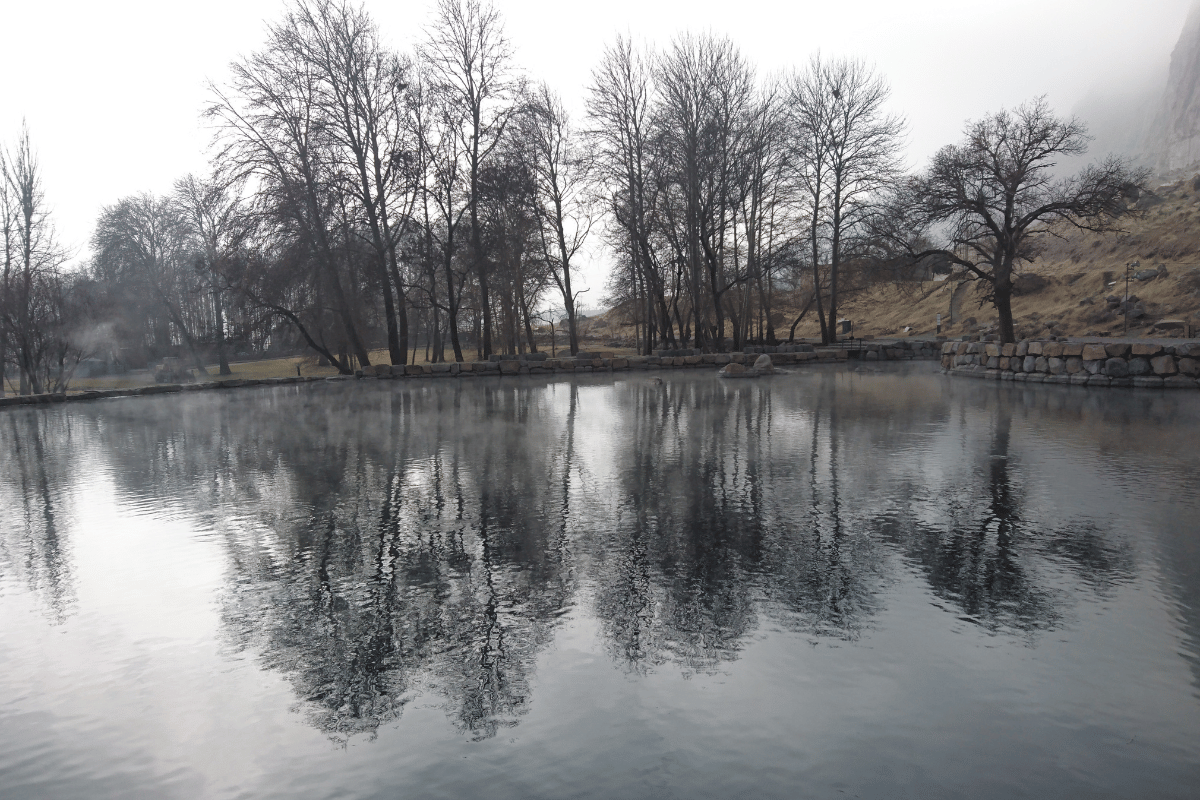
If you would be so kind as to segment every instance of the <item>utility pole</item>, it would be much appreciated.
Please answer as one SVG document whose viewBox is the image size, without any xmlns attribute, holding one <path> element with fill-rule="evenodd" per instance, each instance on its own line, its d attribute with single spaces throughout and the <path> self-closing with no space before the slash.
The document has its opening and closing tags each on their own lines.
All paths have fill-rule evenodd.
<svg viewBox="0 0 1200 800">
<path fill-rule="evenodd" d="M 1129 314 L 1130 310 L 1129 305 L 1129 284 L 1131 268 L 1141 266 L 1139 261 L 1127 262 L 1126 268 L 1125 285 L 1125 291 L 1123 307 L 1124 313 L 1124 333 L 1123 338 L 1127 338 Z"/>
</svg>

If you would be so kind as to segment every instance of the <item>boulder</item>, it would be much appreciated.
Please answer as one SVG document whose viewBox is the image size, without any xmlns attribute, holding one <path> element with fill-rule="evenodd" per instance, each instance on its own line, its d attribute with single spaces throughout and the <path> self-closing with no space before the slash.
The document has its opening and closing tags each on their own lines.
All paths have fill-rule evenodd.
<svg viewBox="0 0 1200 800">
<path fill-rule="evenodd" d="M 1105 345 L 1105 350 L 1109 358 L 1126 358 L 1130 353 L 1130 344 L 1118 342 L 1116 343 L 1109 343 Z"/>
<path fill-rule="evenodd" d="M 1081 357 L 1086 361 L 1101 361 L 1105 360 L 1109 357 L 1106 348 L 1103 344 L 1089 344 L 1084 346 L 1081 353 Z"/>
<path fill-rule="evenodd" d="M 1012 287 L 1012 292 L 1014 296 L 1021 296 L 1035 293 L 1043 289 L 1049 285 L 1049 281 L 1042 276 L 1030 273 L 1024 273 L 1015 277 Z"/>
<path fill-rule="evenodd" d="M 1186 329 L 1187 324 L 1184 320 L 1176 319 L 1164 319 L 1157 322 L 1152 326 L 1152 331 L 1171 332 L 1182 331 Z"/>
<path fill-rule="evenodd" d="M 1178 371 L 1176 364 L 1175 357 L 1170 355 L 1163 355 L 1150 360 L 1150 364 L 1155 374 L 1161 376 L 1175 375 Z"/>
<path fill-rule="evenodd" d="M 769 374 L 774 372 L 773 364 L 770 356 L 766 354 L 762 354 L 756 359 L 752 368 L 760 374 Z"/>
<path fill-rule="evenodd" d="M 1149 375 L 1152 371 L 1150 361 L 1142 357 L 1135 357 L 1128 360 L 1128 374 L 1132 376 Z"/>
<path fill-rule="evenodd" d="M 729 363 L 719 370 L 718 374 L 723 377 L 744 377 L 747 370 L 744 365 L 737 363 Z"/>
<path fill-rule="evenodd" d="M 1178 372 L 1184 375 L 1195 377 L 1200 375 L 1200 360 L 1195 359 L 1188 357 L 1183 357 L 1178 360 L 1177 366 Z"/>
<path fill-rule="evenodd" d="M 1055 357 L 1053 358 L 1061 357 L 1063 354 L 1064 348 L 1062 344 L 1055 342 L 1050 342 L 1043 345 L 1042 354 L 1048 358 Z"/>
<path fill-rule="evenodd" d="M 1147 343 L 1140 342 L 1132 344 L 1131 351 L 1134 356 L 1140 356 L 1151 357 L 1159 355 L 1163 350 L 1162 346 L 1154 343 Z"/>
<path fill-rule="evenodd" d="M 1129 377 L 1129 363 L 1122 358 L 1116 357 L 1108 359 L 1105 363 L 1104 372 L 1107 376 L 1117 378 Z"/>
</svg>

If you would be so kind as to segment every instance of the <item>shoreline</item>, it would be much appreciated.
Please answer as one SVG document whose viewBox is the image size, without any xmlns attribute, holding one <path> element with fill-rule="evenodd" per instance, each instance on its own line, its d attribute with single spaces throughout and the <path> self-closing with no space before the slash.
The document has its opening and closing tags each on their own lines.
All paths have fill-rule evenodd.
<svg viewBox="0 0 1200 800">
<path fill-rule="evenodd" d="M 74 394 L 9 395 L 0 399 L 0 408 L 10 407 L 55 405 L 113 398 L 226 390 L 259 386 L 276 386 L 361 380 L 409 380 L 540 375 L 561 375 L 680 369 L 719 369 L 730 363 L 752 365 L 761 354 L 770 355 L 774 366 L 798 366 L 808 364 L 919 360 L 936 360 L 940 353 L 940 342 L 925 340 L 902 340 L 895 342 L 863 342 L 854 350 L 843 347 L 823 347 L 805 344 L 749 347 L 738 353 L 703 353 L 697 350 L 661 350 L 655 356 L 600 357 L 585 353 L 575 357 L 550 359 L 543 353 L 508 356 L 493 356 L 490 361 L 405 365 L 373 365 L 357 371 L 355 375 L 319 376 L 291 376 L 278 378 L 240 379 L 183 384 L 158 384 L 141 387 L 89 390 Z"/>
</svg>

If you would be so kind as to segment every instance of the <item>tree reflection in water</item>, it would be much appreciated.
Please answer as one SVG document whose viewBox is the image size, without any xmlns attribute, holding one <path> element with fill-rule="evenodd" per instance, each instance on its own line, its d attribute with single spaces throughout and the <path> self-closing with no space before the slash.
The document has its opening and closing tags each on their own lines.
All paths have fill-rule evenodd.
<svg viewBox="0 0 1200 800">
<path fill-rule="evenodd" d="M 1132 558 L 1128 545 L 1086 521 L 1049 529 L 1034 516 L 1026 520 L 1022 505 L 1033 488 L 1022 481 L 1020 461 L 1010 452 L 1013 418 L 1012 404 L 1002 400 L 991 412 L 988 448 L 977 449 L 979 462 L 971 467 L 968 481 L 957 475 L 953 484 L 938 486 L 916 497 L 909 513 L 890 514 L 875 521 L 882 538 L 897 548 L 924 576 L 934 595 L 958 608 L 964 618 L 992 631 L 1011 630 L 1032 633 L 1060 626 L 1071 600 L 1067 587 L 1051 573 L 1063 567 L 1084 584 L 1102 592 L 1132 574 Z"/>
<path fill-rule="evenodd" d="M 48 619 L 61 624 L 71 613 L 75 598 L 68 534 L 71 498 L 63 493 L 62 486 L 71 483 L 67 476 L 78 471 L 81 453 L 73 453 L 73 426 L 71 420 L 21 410 L 0 417 L 0 452 L 4 467 L 0 472 L 0 578 L 10 578 L 22 582 L 34 596 L 39 597 Z M 48 440 L 58 445 L 47 447 Z"/>
<path fill-rule="evenodd" d="M 0 484 L 10 514 L 0 537 L 4 570 L 20 572 L 59 614 L 70 604 L 71 571 L 60 531 L 61 488 L 78 480 L 72 448 L 85 441 L 109 460 L 118 493 L 143 505 L 167 503 L 217 530 L 229 558 L 221 609 L 228 642 L 288 677 L 311 723 L 338 739 L 377 730 L 419 693 L 441 697 L 454 724 L 466 735 L 482 739 L 518 722 L 530 707 L 534 664 L 562 619 L 578 606 L 597 619 L 605 649 L 624 670 L 643 671 L 670 665 L 685 672 L 712 671 L 738 656 L 751 634 L 768 622 L 819 637 L 857 639 L 885 609 L 886 588 L 903 572 L 920 574 L 934 596 L 988 630 L 1033 633 L 1060 625 L 1076 590 L 1105 592 L 1133 570 L 1130 549 L 1095 522 L 1046 528 L 1029 512 L 1020 456 L 1012 451 L 1013 402 L 955 405 L 941 395 L 863 383 L 847 373 L 824 373 L 789 382 L 731 384 L 712 379 L 599 381 L 313 387 L 238 395 L 171 398 L 5 416 L 4 448 L 25 454 Z M 915 446 L 898 431 L 925 430 Z"/>
</svg>

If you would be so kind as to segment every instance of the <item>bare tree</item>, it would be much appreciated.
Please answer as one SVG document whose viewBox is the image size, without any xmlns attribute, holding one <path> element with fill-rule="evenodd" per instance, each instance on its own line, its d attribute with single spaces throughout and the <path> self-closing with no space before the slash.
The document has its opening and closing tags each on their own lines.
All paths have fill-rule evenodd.
<svg viewBox="0 0 1200 800">
<path fill-rule="evenodd" d="M 544 83 L 539 85 L 523 117 L 518 136 L 528 155 L 535 188 L 535 200 L 543 257 L 562 296 L 568 322 L 569 348 L 573 355 L 580 352 L 575 308 L 577 294 L 572 287 L 573 260 L 586 241 L 592 225 L 591 205 L 586 194 L 590 161 L 580 147 L 561 99 Z"/>
<path fill-rule="evenodd" d="M 320 271 L 315 284 L 322 295 L 327 294 L 341 324 L 344 340 L 363 366 L 371 363 L 356 321 L 343 275 L 346 265 L 344 242 L 337 242 L 338 230 L 344 220 L 346 176 L 335 150 L 336 140 L 327 116 L 318 112 L 324 90 L 318 74 L 293 45 L 293 34 L 286 24 L 270 27 L 267 48 L 233 64 L 230 89 L 210 85 L 214 100 L 204 115 L 218 127 L 216 161 L 225 174 L 254 180 L 261 212 L 301 240 Z"/>
<path fill-rule="evenodd" d="M 513 75 L 511 45 L 505 35 L 500 14 L 492 5 L 475 0 L 438 0 L 436 21 L 428 30 L 420 56 L 428 65 L 436 89 L 463 111 L 463 123 L 456 133 L 460 139 L 469 184 L 467 201 L 469 214 L 471 258 L 479 285 L 482 329 L 481 354 L 485 357 L 492 353 L 492 324 L 488 282 L 488 264 L 483 247 L 479 209 L 481 171 L 503 140 L 505 129 L 517 111 L 514 101 L 520 93 L 520 82 Z"/>
<path fill-rule="evenodd" d="M 745 251 L 746 271 L 756 290 L 760 320 L 759 338 L 773 344 L 777 341 L 775 328 L 773 297 L 777 276 L 794 255 L 797 239 L 793 214 L 795 204 L 794 185 L 789 176 L 791 169 L 787 144 L 787 130 L 782 91 L 776 84 L 767 87 L 749 110 L 745 124 L 745 144 L 736 182 L 736 199 Z M 734 348 L 738 348 L 751 328 L 751 291 L 744 291 L 740 313 L 743 322 L 734 324 Z"/>
<path fill-rule="evenodd" d="M 667 299 L 666 283 L 654 244 L 659 186 L 652 172 L 652 114 L 653 94 L 651 54 L 635 48 L 628 38 L 618 37 L 614 44 L 606 49 L 600 63 L 593 72 L 587 100 L 589 127 L 586 136 L 594 156 L 593 177 L 611 199 L 611 212 L 617 224 L 613 234 L 612 248 L 619 254 L 627 254 L 627 258 L 617 258 L 618 263 L 628 263 L 630 281 L 644 302 L 646 331 L 644 339 L 645 352 L 648 356 L 659 338 L 672 345 L 675 341 Z"/>
<path fill-rule="evenodd" d="M 469 212 L 468 191 L 464 190 L 462 177 L 464 148 L 458 133 L 465 123 L 465 114 L 443 93 L 434 90 L 429 75 L 419 72 L 410 91 L 410 121 L 415 139 L 418 171 L 421 176 L 421 216 L 423 232 L 422 252 L 430 284 L 431 310 L 436 318 L 441 310 L 437 298 L 438 271 L 442 274 L 445 296 L 446 325 L 456 361 L 464 361 L 459 329 L 459 314 L 466 275 L 455 268 L 456 257 L 461 249 L 459 235 L 462 218 Z"/>
<path fill-rule="evenodd" d="M 408 326 L 405 303 L 405 282 L 401 276 L 397 253 L 405 222 L 410 218 L 416 196 L 407 115 L 408 63 L 380 43 L 376 24 L 362 7 L 354 7 L 341 0 L 297 0 L 283 29 L 292 35 L 292 44 L 319 77 L 319 110 L 328 117 L 328 130 L 345 160 L 346 184 L 365 218 L 367 238 L 376 255 L 391 364 L 406 364 Z"/>
<path fill-rule="evenodd" d="M 23 126 L 15 150 L 0 152 L 0 178 L 6 185 L 4 303 L 4 317 L 0 324 L 7 329 L 6 346 L 13 343 L 19 372 L 21 394 L 39 393 L 46 389 L 50 366 L 45 362 L 54 344 L 63 340 L 65 323 L 57 298 L 61 284 L 59 271 L 66 259 L 66 253 L 57 243 L 50 220 L 42 186 L 40 165 L 31 145 L 28 129 Z"/>
<path fill-rule="evenodd" d="M 0 150 L 0 234 L 3 238 L 3 263 L 0 275 L 0 397 L 4 397 L 8 362 L 8 350 L 12 301 L 11 288 L 17 261 L 17 232 L 18 208 L 15 195 L 7 178 L 8 172 L 6 154 Z"/>
<path fill-rule="evenodd" d="M 1043 96 L 1009 111 L 1004 109 L 967 125 L 963 143 L 943 147 L 933 158 L 927 171 L 905 187 L 893 216 L 909 222 L 891 236 L 892 243 L 901 247 L 913 262 L 936 257 L 962 266 L 989 286 L 989 298 L 998 312 L 1002 343 L 1015 342 L 1011 300 L 1015 270 L 1020 263 L 1034 261 L 1041 241 L 1054 234 L 1053 222 L 1094 231 L 1113 230 L 1126 209 L 1126 196 L 1136 196 L 1149 177 L 1145 170 L 1132 169 L 1123 159 L 1110 158 L 1068 178 L 1055 177 L 1057 160 L 1086 153 L 1088 138 L 1085 127 L 1078 119 L 1056 117 Z M 916 250 L 920 235 L 940 240 L 940 246 Z"/>
<path fill-rule="evenodd" d="M 92 244 L 98 268 L 102 273 L 113 278 L 125 279 L 133 291 L 153 297 L 168 322 L 173 326 L 198 372 L 203 375 L 208 374 L 198 346 L 197 325 L 188 319 L 189 311 L 199 306 L 195 298 L 204 292 L 192 258 L 187 226 L 178 206 L 169 199 L 145 193 L 123 199 L 102 210 L 92 240 Z M 171 340 L 163 335 L 164 344 Z"/>
<path fill-rule="evenodd" d="M 797 77 L 793 84 L 792 103 L 797 130 L 800 168 L 810 201 L 810 240 L 818 314 L 822 319 L 822 337 L 825 344 L 835 340 L 841 269 L 845 260 L 847 239 L 865 221 L 870 211 L 869 199 L 891 183 L 898 171 L 898 160 L 905 124 L 902 118 L 886 113 L 884 107 L 891 93 L 885 81 L 862 61 L 850 59 L 825 60 L 815 55 L 806 71 Z M 828 326 L 820 303 L 821 228 L 826 230 L 829 288 Z"/>
<path fill-rule="evenodd" d="M 208 275 L 214 319 L 213 329 L 220 375 L 231 375 L 225 340 L 225 317 L 223 295 L 225 276 L 232 261 L 238 258 L 253 230 L 253 222 L 239 195 L 239 185 L 216 177 L 201 179 L 189 174 L 176 182 L 174 201 L 182 218 L 198 241 L 203 266 Z"/>
</svg>

